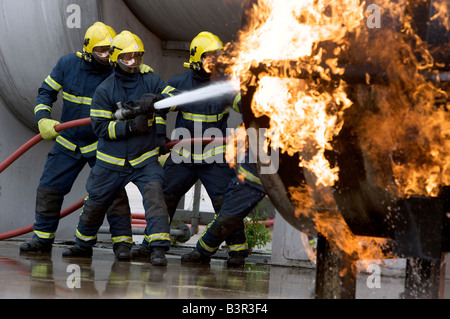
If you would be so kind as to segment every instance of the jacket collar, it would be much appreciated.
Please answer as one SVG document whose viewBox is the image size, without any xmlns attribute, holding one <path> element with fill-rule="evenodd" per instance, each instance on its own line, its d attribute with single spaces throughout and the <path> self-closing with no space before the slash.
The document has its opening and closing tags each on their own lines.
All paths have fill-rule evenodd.
<svg viewBox="0 0 450 319">
<path fill-rule="evenodd" d="M 114 69 L 115 73 L 114 73 L 116 78 L 120 81 L 122 82 L 123 87 L 127 88 L 128 89 L 134 89 L 138 83 L 138 78 L 139 80 L 140 73 L 132 74 L 133 73 L 128 73 L 124 71 L 119 67 L 115 67 Z"/>
<path fill-rule="evenodd" d="M 93 73 L 111 73 L 112 69 L 112 66 L 108 65 L 103 65 L 93 59 L 91 62 L 85 61 L 87 60 L 82 59 L 81 62 L 81 69 L 83 69 Z"/>
<path fill-rule="evenodd" d="M 192 70 L 192 72 L 191 70 L 193 79 L 197 81 L 198 82 L 209 82 L 211 77 L 211 75 L 203 70 L 203 69 L 199 70 L 200 71 Z"/>
</svg>

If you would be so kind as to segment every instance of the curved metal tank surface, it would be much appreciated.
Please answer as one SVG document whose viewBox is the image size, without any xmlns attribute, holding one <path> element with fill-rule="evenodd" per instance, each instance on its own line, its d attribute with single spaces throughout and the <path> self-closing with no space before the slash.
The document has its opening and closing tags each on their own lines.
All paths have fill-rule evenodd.
<svg viewBox="0 0 450 319">
<path fill-rule="evenodd" d="M 94 22 L 98 19 L 97 3 L 93 1 L 77 1 L 65 0 L 61 1 L 9 0 L 1 0 L 0 38 L 2 39 L 0 46 L 0 97 L 11 114 L 17 119 L 33 130 L 37 129 L 34 119 L 34 108 L 37 91 L 45 77 L 50 73 L 58 58 L 62 55 L 82 49 L 80 44 L 86 31 L 82 28 L 68 28 L 66 24 L 67 9 L 70 4 L 78 4 L 83 7 L 83 19 L 85 23 Z M 60 109 L 59 102 L 54 111 L 54 117 L 59 119 Z"/>
<path fill-rule="evenodd" d="M 229 42 L 235 39 L 235 35 L 241 26 L 241 12 L 242 0 L 227 0 L 223 1 L 199 0 L 179 0 L 175 2 L 163 0 L 124 0 L 138 19 L 150 30 L 160 37 L 161 39 L 173 41 L 186 41 L 190 42 L 200 31 L 209 31 L 214 33 L 220 37 L 224 42 Z"/>
</svg>

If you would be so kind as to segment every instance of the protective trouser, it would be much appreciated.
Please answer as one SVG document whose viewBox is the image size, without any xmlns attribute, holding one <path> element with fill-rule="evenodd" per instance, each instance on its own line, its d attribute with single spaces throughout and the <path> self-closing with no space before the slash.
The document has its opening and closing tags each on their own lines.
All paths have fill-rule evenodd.
<svg viewBox="0 0 450 319">
<path fill-rule="evenodd" d="M 76 179 L 87 162 L 92 168 L 95 163 L 95 157 L 85 158 L 83 157 L 75 158 L 60 151 L 54 147 L 49 153 L 46 162 L 37 192 L 36 199 L 35 218 L 35 222 L 33 226 L 34 233 L 34 237 L 38 239 L 44 244 L 49 244 L 53 243 L 56 231 L 58 227 L 60 218 L 60 213 L 65 195 L 69 193 Z"/>
<path fill-rule="evenodd" d="M 60 216 L 60 212 L 63 204 L 64 196 L 69 193 L 76 179 L 87 162 L 91 168 L 95 165 L 96 157 L 83 158 L 85 157 L 74 158 L 54 148 L 50 152 L 47 159 L 37 192 L 36 203 L 35 222 L 33 226 L 34 233 L 34 237 L 38 239 L 44 244 L 50 244 L 54 242 L 55 234 L 59 224 Z M 123 229 L 111 228 L 111 234 L 114 241 L 118 242 L 131 236 L 131 213 L 126 192 L 123 188 L 118 197 L 108 209 L 106 213 L 109 223 L 115 225 L 119 223 Z"/>
<path fill-rule="evenodd" d="M 145 241 L 148 246 L 162 247 L 168 250 L 170 246 L 169 224 L 167 210 L 162 194 L 162 190 L 163 170 L 157 161 L 140 168 L 135 169 L 128 165 L 121 171 L 112 170 L 96 165 L 91 171 L 86 185 L 89 195 L 85 202 L 79 221 L 76 232 L 76 240 L 77 244 L 83 247 L 91 247 L 96 244 L 98 230 L 102 224 L 107 208 L 115 199 L 120 192 L 129 182 L 133 182 L 139 189 L 144 199 L 145 217 L 147 224 L 145 231 Z M 133 246 L 131 228 L 123 237 L 120 243 Z M 111 230 L 116 229 L 122 229 L 123 223 L 113 219 L 109 219 Z"/>
<path fill-rule="evenodd" d="M 227 163 L 220 164 L 216 163 L 206 164 L 191 164 L 183 163 L 175 164 L 170 157 L 165 162 L 164 169 L 165 179 L 163 185 L 163 191 L 170 219 L 171 221 L 181 198 L 185 195 L 198 180 L 201 181 L 211 199 L 215 211 L 217 214 L 220 210 L 225 197 L 225 192 L 231 180 L 236 176 L 235 172 L 231 169 Z"/>
<path fill-rule="evenodd" d="M 207 227 L 197 243 L 196 247 L 198 251 L 205 255 L 212 256 L 220 246 L 225 240 L 229 248 L 229 255 L 239 254 L 247 257 L 249 252 L 245 234 L 244 219 L 265 195 L 263 191 L 254 187 L 249 183 L 241 182 L 238 178 L 234 178 L 227 190 L 226 196 L 220 212 Z"/>
</svg>

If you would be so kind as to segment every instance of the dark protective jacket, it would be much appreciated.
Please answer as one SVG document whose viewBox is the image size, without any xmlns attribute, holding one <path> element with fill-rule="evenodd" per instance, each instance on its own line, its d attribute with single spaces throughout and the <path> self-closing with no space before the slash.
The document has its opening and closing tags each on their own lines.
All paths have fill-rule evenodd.
<svg viewBox="0 0 450 319">
<path fill-rule="evenodd" d="M 62 91 L 63 105 L 60 122 L 62 123 L 75 120 L 89 117 L 92 98 L 96 89 L 105 79 L 111 75 L 113 69 L 109 66 L 102 66 L 95 62 L 90 63 L 79 57 L 75 53 L 61 57 L 49 76 L 45 79 L 38 93 L 35 110 L 34 110 L 36 122 L 44 118 L 52 118 L 52 108 L 57 99 L 59 92 Z M 61 134 L 56 139 L 55 147 L 71 156 L 78 158 L 82 156 L 87 157 L 95 156 L 97 144 L 97 138 L 89 125 L 66 130 L 59 133 Z"/>
<path fill-rule="evenodd" d="M 90 114 L 93 128 L 95 133 L 98 137 L 97 164 L 106 168 L 117 170 L 122 170 L 126 165 L 130 165 L 135 168 L 143 167 L 152 161 L 157 161 L 159 153 L 159 145 L 157 136 L 158 126 L 162 126 L 165 133 L 165 124 L 158 115 L 153 115 L 149 120 L 149 129 L 145 134 L 141 135 L 127 136 L 127 121 L 113 121 L 113 115 L 118 108 L 119 101 L 123 106 L 126 102 L 138 100 L 145 93 L 161 94 L 166 97 L 172 96 L 177 92 L 158 76 L 152 73 L 144 74 L 124 74 L 120 70 L 116 69 L 115 73 L 108 78 L 100 85 L 95 93 L 93 100 Z"/>
<path fill-rule="evenodd" d="M 192 138 L 196 137 L 199 138 L 204 137 L 205 131 L 211 128 L 217 128 L 221 131 L 222 137 L 226 137 L 227 122 L 229 115 L 229 106 L 237 111 L 240 103 L 240 94 L 235 97 L 220 97 L 204 101 L 187 104 L 180 107 L 169 109 L 172 111 L 179 111 L 176 120 L 175 128 L 186 128 L 189 132 Z M 191 70 L 184 73 L 176 75 L 169 80 L 168 84 L 181 92 L 185 91 L 189 91 L 206 86 L 210 84 L 210 77 L 207 73 L 200 71 L 195 71 Z M 193 162 L 199 163 L 210 157 L 220 154 L 224 154 L 226 150 L 226 145 L 216 147 L 212 150 L 198 154 L 187 151 L 185 148 L 181 149 L 183 153 L 181 155 L 186 158 L 190 157 Z M 193 130 L 197 127 L 202 127 L 198 132 Z M 197 135 L 201 132 L 201 136 Z"/>
</svg>

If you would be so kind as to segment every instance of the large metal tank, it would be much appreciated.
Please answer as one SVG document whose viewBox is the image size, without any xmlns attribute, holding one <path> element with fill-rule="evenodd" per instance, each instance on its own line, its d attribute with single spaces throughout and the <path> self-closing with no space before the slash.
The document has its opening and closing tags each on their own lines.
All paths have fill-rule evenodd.
<svg viewBox="0 0 450 319">
<path fill-rule="evenodd" d="M 152 31 L 160 38 L 166 41 L 183 41 L 190 42 L 199 32 L 199 30 L 208 30 L 214 33 L 225 42 L 236 40 L 236 34 L 241 26 L 241 18 L 242 14 L 241 5 L 242 0 L 211 1 L 205 0 L 182 0 L 175 2 L 169 3 L 163 0 L 124 0 L 131 10 L 147 29 Z"/>
</svg>

